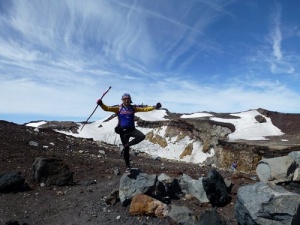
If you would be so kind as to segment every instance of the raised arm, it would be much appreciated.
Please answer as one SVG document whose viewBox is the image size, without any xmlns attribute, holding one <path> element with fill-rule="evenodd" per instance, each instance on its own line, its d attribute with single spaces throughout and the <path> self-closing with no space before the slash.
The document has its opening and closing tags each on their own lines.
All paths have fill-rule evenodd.
<svg viewBox="0 0 300 225">
<path fill-rule="evenodd" d="M 161 103 L 158 103 L 154 106 L 140 107 L 135 107 L 135 111 L 138 112 L 144 112 L 151 111 L 155 109 L 160 109 L 162 107 Z"/>
<path fill-rule="evenodd" d="M 117 113 L 119 112 L 119 106 L 108 106 L 103 103 L 102 100 L 99 99 L 97 102 L 98 105 L 105 111 L 107 111 Z"/>
</svg>

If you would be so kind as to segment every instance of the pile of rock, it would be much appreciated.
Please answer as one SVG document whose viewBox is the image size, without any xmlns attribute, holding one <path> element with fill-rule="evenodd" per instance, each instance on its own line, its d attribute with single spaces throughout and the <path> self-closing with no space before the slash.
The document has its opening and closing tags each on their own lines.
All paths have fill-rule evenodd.
<svg viewBox="0 0 300 225">
<path fill-rule="evenodd" d="M 300 224 L 300 196 L 298 193 L 290 192 L 284 187 L 290 183 L 293 182 L 299 183 L 300 152 L 291 152 L 286 156 L 260 160 L 256 170 L 260 182 L 239 188 L 238 192 L 237 201 L 235 207 L 235 217 L 240 224 Z"/>
<path fill-rule="evenodd" d="M 164 174 L 157 175 L 153 174 L 149 175 L 138 169 L 133 169 L 130 174 L 123 174 L 120 180 L 119 187 L 113 190 L 105 199 L 106 204 L 113 205 L 120 201 L 123 206 L 129 206 L 129 214 L 133 216 L 144 216 L 167 217 L 179 224 L 224 224 L 227 222 L 218 213 L 214 208 L 223 207 L 229 204 L 232 200 L 230 194 L 232 185 L 231 181 L 224 179 L 216 169 L 210 170 L 206 177 L 201 177 L 197 179 L 193 179 L 188 174 L 183 174 L 178 177 L 174 178 Z M 300 185 L 299 182 L 300 152 L 291 152 L 286 156 L 261 160 L 258 165 L 256 171 L 260 181 L 253 184 L 240 187 L 237 192 L 237 198 L 234 210 L 235 219 L 240 224 L 300 224 L 300 196 L 299 191 L 288 191 L 287 187 L 292 183 Z M 44 185 L 69 185 L 74 184 L 73 179 L 73 174 L 61 160 L 42 158 L 36 158 L 33 167 L 33 180 Z M 24 191 L 29 189 L 20 173 L 0 174 L 0 192 L 13 192 Z M 212 209 L 198 215 L 188 208 L 184 206 L 179 206 L 173 203 L 175 199 L 188 199 L 195 198 L 201 203 L 207 203 L 212 205 Z"/>
<path fill-rule="evenodd" d="M 141 170 L 137 169 L 130 174 L 125 174 L 121 177 L 119 189 L 113 191 L 106 199 L 107 204 L 113 204 L 118 201 L 119 201 L 125 206 L 131 205 L 129 211 L 130 215 L 138 215 L 164 217 L 169 217 L 178 224 L 201 224 L 208 220 L 220 221 L 218 224 L 224 224 L 224 219 L 214 210 L 205 213 L 207 216 L 197 215 L 185 206 L 178 206 L 172 203 L 172 199 L 187 198 L 191 198 L 188 196 L 193 196 L 203 203 L 209 203 L 215 207 L 221 207 L 227 205 L 231 200 L 228 187 L 223 178 L 215 168 L 209 172 L 207 177 L 201 177 L 198 179 L 193 179 L 186 174 L 184 174 L 176 178 L 172 178 L 165 174 L 161 174 L 158 176 L 154 174 L 150 175 L 143 173 Z"/>
</svg>

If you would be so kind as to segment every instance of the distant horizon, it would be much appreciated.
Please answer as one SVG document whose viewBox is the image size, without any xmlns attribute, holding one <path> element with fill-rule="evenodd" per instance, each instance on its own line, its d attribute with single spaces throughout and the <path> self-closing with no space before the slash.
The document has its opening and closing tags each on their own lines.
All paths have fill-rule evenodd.
<svg viewBox="0 0 300 225">
<path fill-rule="evenodd" d="M 1 115 L 0 113 L 0 120 L 5 120 L 3 121 L 11 122 L 22 125 L 27 123 L 41 121 L 69 121 L 78 123 L 82 123 L 86 122 L 86 121 L 90 115 L 90 114 L 85 117 L 87 118 L 75 117 L 70 117 L 66 116 L 62 117 L 53 117 L 41 115 L 35 115 L 37 116 L 29 115 L 21 115 L 17 117 L 16 116 L 6 115 Z M 284 114 L 300 114 L 300 113 L 296 113 L 282 112 L 266 109 L 266 108 L 259 107 L 255 109 L 249 109 L 241 111 L 235 112 L 220 112 L 206 111 L 188 112 L 182 113 L 184 112 L 174 112 L 168 111 L 171 113 L 185 114 L 208 113 L 218 113 L 231 114 L 249 111 L 251 110 L 264 109 L 268 111 L 281 113 Z M 97 110 L 102 110 L 99 106 L 93 115 L 88 121 L 89 122 L 93 122 L 105 119 L 106 118 L 113 114 L 114 113 L 107 112 L 106 116 L 100 118 L 97 114 Z"/>
</svg>

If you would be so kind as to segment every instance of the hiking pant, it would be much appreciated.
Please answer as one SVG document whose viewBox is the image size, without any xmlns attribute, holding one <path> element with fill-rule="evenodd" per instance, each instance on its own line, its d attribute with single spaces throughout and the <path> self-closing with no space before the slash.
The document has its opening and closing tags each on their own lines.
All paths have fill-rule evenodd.
<svg viewBox="0 0 300 225">
<path fill-rule="evenodd" d="M 129 147 L 131 146 L 139 143 L 145 139 L 145 135 L 140 131 L 136 129 L 132 130 L 134 131 L 127 131 L 120 133 L 120 135 L 121 141 L 124 147 L 124 152 L 123 152 L 125 163 L 127 167 L 130 167 Z M 130 141 L 129 141 L 132 136 L 134 138 Z"/>
</svg>

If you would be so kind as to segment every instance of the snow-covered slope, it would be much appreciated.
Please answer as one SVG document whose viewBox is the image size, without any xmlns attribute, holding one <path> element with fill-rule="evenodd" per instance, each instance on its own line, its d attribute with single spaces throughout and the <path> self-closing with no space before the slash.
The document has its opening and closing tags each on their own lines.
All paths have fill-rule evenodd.
<svg viewBox="0 0 300 225">
<path fill-rule="evenodd" d="M 149 140 L 145 140 L 139 144 L 131 147 L 138 151 L 147 153 L 151 156 L 197 163 L 202 163 L 209 157 L 214 156 L 214 148 L 204 154 L 202 143 L 198 140 L 194 140 L 188 137 L 180 138 L 175 136 L 171 138 L 166 136 L 167 125 L 156 128 L 145 128 L 136 126 L 145 134 L 152 132 L 152 136 L 158 136 L 165 139 L 167 145 L 164 147 L 156 143 L 150 142 Z M 205 113 L 197 113 L 181 116 L 182 119 L 189 119 L 194 118 L 209 117 L 210 120 L 227 123 L 232 123 L 235 127 L 235 132 L 229 134 L 228 139 L 233 140 L 241 139 L 248 140 L 265 140 L 267 136 L 271 136 L 284 135 L 277 127 L 273 125 L 270 119 L 265 116 L 266 122 L 262 123 L 257 122 L 255 116 L 259 115 L 264 117 L 256 110 L 250 110 L 248 111 L 232 114 L 230 115 L 237 117 L 233 119 L 226 119 L 214 116 L 213 114 Z M 70 132 L 57 131 L 78 137 L 88 138 L 92 138 L 97 141 L 101 141 L 112 144 L 117 146 L 121 144 L 119 136 L 114 132 L 114 128 L 117 124 L 117 119 L 116 117 L 110 120 L 106 121 L 109 117 L 105 118 L 106 119 L 96 121 L 85 125 L 81 131 L 82 123 L 78 130 L 78 135 Z M 167 121 L 167 112 L 164 110 L 155 110 L 150 112 L 136 113 L 136 116 L 146 121 Z M 187 146 L 192 149 L 192 153 L 180 158 L 180 157 Z M 31 123 L 26 125 L 38 127 L 37 123 Z M 39 125 L 43 123 L 39 121 Z"/>
<path fill-rule="evenodd" d="M 259 123 L 255 118 L 256 116 L 261 115 L 257 110 L 251 110 L 249 111 L 232 114 L 229 115 L 240 117 L 241 118 L 235 119 L 224 119 L 215 117 L 211 117 L 211 120 L 230 123 L 234 125 L 236 129 L 235 132 L 232 133 L 228 135 L 229 140 L 235 140 L 239 139 L 250 140 L 266 140 L 265 136 L 274 136 L 283 135 L 284 133 L 279 129 L 275 126 L 272 123 L 271 119 L 266 117 L 265 116 L 266 122 L 264 123 Z"/>
</svg>

